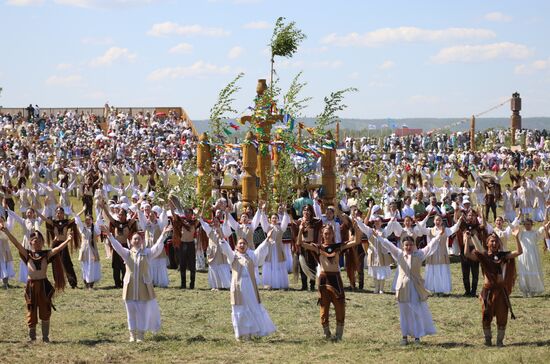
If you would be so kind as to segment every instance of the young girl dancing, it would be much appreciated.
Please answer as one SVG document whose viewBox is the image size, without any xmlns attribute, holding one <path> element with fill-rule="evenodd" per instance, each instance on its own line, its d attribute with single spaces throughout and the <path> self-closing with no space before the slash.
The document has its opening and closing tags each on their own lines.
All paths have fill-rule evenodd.
<svg viewBox="0 0 550 364">
<path fill-rule="evenodd" d="M 130 342 L 140 342 L 144 340 L 144 335 L 145 331 L 157 332 L 160 328 L 161 323 L 160 314 L 160 310 L 156 298 L 149 269 L 150 260 L 155 258 L 162 253 L 167 233 L 171 227 L 167 226 L 155 244 L 150 248 L 144 248 L 144 240 L 140 233 L 134 233 L 131 237 L 129 244 L 131 248 L 130 249 L 123 247 L 119 241 L 112 235 L 107 227 L 102 226 L 102 232 L 106 234 L 113 248 L 120 256 L 123 260 L 126 266 L 126 270 L 124 278 L 123 293 L 127 314 L 128 325 L 130 336 Z"/>
<path fill-rule="evenodd" d="M 396 286 L 396 298 L 399 303 L 402 338 L 401 345 L 408 345 L 408 336 L 414 337 L 417 344 L 421 337 L 426 335 L 435 334 L 436 331 L 432 320 L 432 316 L 426 301 L 430 292 L 426 290 L 420 271 L 423 261 L 437 250 L 439 242 L 445 232 L 444 230 L 440 230 L 438 234 L 431 239 L 427 246 L 417 251 L 415 243 L 411 237 L 407 237 L 402 241 L 403 249 L 399 249 L 391 242 L 381 236 L 381 232 L 374 232 L 380 244 L 390 252 L 399 267 L 399 275 Z"/>
<path fill-rule="evenodd" d="M 258 283 L 254 272 L 256 268 L 265 258 L 271 246 L 277 242 L 272 238 L 273 230 L 270 230 L 264 242 L 255 250 L 248 249 L 249 243 L 242 237 L 238 239 L 234 252 L 225 239 L 219 242 L 219 246 L 225 256 L 231 267 L 232 272 L 230 292 L 231 296 L 232 314 L 232 321 L 234 328 L 236 340 L 248 340 L 252 336 L 266 336 L 276 331 L 276 329 L 267 312 L 261 303 L 258 288 Z"/>
</svg>

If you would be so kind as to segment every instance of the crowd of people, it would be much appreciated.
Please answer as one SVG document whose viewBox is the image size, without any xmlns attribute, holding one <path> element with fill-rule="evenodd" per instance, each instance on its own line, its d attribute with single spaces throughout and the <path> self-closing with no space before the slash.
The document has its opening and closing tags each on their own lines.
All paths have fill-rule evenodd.
<svg viewBox="0 0 550 364">
<path fill-rule="evenodd" d="M 481 297 L 483 312 L 482 320 L 486 344 L 491 345 L 491 320 L 497 316 L 497 345 L 502 346 L 517 268 L 519 289 L 526 298 L 545 292 L 539 245 L 550 247 L 549 207 L 550 203 L 550 137 L 545 130 L 519 130 L 516 139 L 524 142 L 524 148 L 507 148 L 508 130 L 497 130 L 478 133 L 478 152 L 472 150 L 468 133 L 437 133 L 400 137 L 346 139 L 337 156 L 338 196 L 332 205 L 324 205 L 324 190 L 305 187 L 296 191 L 296 199 L 274 206 L 259 200 L 257 207 L 244 203 L 238 189 L 243 172 L 241 151 L 235 147 L 217 148 L 212 168 L 215 178 L 212 204 L 206 201 L 184 207 L 177 198 L 156 199 L 159 189 L 174 184 L 172 176 L 185 177 L 184 165 L 196 157 L 198 141 L 190 126 L 173 112 L 164 115 L 108 113 L 106 120 L 73 110 L 51 116 L 34 110 L 32 116 L 0 115 L 0 163 L 2 207 L 0 213 L 0 274 L 5 289 L 15 277 L 24 285 L 30 341 L 36 340 L 36 326 L 40 317 L 43 340 L 48 341 L 53 291 L 65 288 L 65 275 L 70 286 L 93 290 L 104 279 L 100 265 L 110 260 L 114 286 L 123 290 L 131 341 L 142 341 L 146 331 L 158 332 L 162 321 L 154 290 L 169 286 L 168 269 L 179 268 L 181 289 L 194 289 L 197 270 L 208 270 L 208 285 L 212 290 L 229 289 L 235 338 L 242 340 L 273 333 L 276 329 L 260 299 L 260 289 L 289 290 L 293 276 L 301 289 L 319 292 L 321 325 L 326 339 L 342 340 L 345 322 L 345 290 L 366 290 L 378 294 L 394 291 L 399 303 L 403 345 L 436 332 L 427 302 L 429 294 L 445 296 L 453 292 L 450 264 L 454 257 L 460 261 L 465 296 Z M 308 160 L 312 180 L 320 176 L 320 160 Z M 337 312 L 334 337 L 328 321 L 331 303 Z M 47 281 L 46 266 L 53 265 L 54 286 Z M 72 250 L 78 250 L 79 273 L 74 269 Z M 21 259 L 12 257 L 9 241 L 16 247 Z M 293 156 L 294 164 L 304 163 L 304 155 Z M 480 292 L 478 288 L 480 264 L 484 278 Z M 344 286 L 340 271 L 345 271 L 349 287 Z M 371 277 L 372 287 L 366 286 L 365 272 Z M 76 199 L 82 202 L 82 210 L 75 210 Z M 21 227 L 19 237 L 14 233 L 16 224 Z"/>
</svg>

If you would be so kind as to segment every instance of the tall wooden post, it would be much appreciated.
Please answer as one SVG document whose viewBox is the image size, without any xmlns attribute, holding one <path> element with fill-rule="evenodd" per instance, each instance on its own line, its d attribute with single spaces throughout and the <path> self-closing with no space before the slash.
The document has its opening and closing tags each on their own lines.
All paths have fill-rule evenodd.
<svg viewBox="0 0 550 364">
<path fill-rule="evenodd" d="M 334 146 L 334 140 L 331 132 L 329 131 L 326 136 L 329 146 L 323 147 L 323 151 L 324 153 L 321 158 L 322 172 L 321 182 L 323 187 L 324 193 L 323 200 L 324 204 L 324 208 L 334 204 L 336 195 L 336 176 L 335 172 L 336 162 L 336 149 Z"/>
<path fill-rule="evenodd" d="M 470 148 L 473 152 L 474 151 L 476 150 L 475 137 L 475 117 L 476 116 L 472 115 L 470 125 Z"/>
<path fill-rule="evenodd" d="M 338 120 L 337 119 L 335 131 L 336 146 L 338 147 L 340 144 L 340 121 Z"/>
<path fill-rule="evenodd" d="M 521 98 L 519 93 L 515 92 L 512 96 L 511 103 L 512 116 L 511 117 L 511 137 L 512 145 L 515 145 L 515 138 L 516 130 L 522 128 L 522 119 L 520 113 L 522 106 Z"/>
<path fill-rule="evenodd" d="M 198 170 L 197 183 L 197 194 L 201 200 L 206 201 L 211 197 L 212 193 L 212 176 L 211 172 L 212 160 L 212 151 L 207 134 L 203 133 L 200 137 L 199 140 L 197 156 L 197 166 Z"/>
<path fill-rule="evenodd" d="M 258 153 L 255 145 L 254 144 L 254 136 L 252 132 L 248 132 L 243 143 L 243 163 L 244 175 L 242 178 L 242 198 L 244 207 L 253 206 L 256 204 L 258 198 L 257 183 L 257 176 L 256 174 L 258 158 Z"/>
</svg>

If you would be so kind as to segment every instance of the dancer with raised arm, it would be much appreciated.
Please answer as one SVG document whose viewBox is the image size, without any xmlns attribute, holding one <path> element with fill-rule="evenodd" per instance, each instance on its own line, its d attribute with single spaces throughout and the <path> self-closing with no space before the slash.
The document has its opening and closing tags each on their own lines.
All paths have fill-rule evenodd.
<svg viewBox="0 0 550 364">
<path fill-rule="evenodd" d="M 249 249 L 248 243 L 243 237 L 239 238 L 234 251 L 230 247 L 226 240 L 221 240 L 219 246 L 230 265 L 232 272 L 230 293 L 231 297 L 232 313 L 232 321 L 237 341 L 248 340 L 253 336 L 266 336 L 276 331 L 276 328 L 264 307 L 261 303 L 258 288 L 258 283 L 254 273 L 257 266 L 261 264 L 268 254 L 269 246 L 276 243 L 272 236 L 274 230 L 270 230 L 267 235 L 267 239 L 254 250 Z"/>
<path fill-rule="evenodd" d="M 121 245 L 117 238 L 116 239 L 106 226 L 102 226 L 102 232 L 106 234 L 113 248 L 125 263 L 126 267 L 124 279 L 123 294 L 127 313 L 128 327 L 130 335 L 130 342 L 140 342 L 144 340 L 144 335 L 146 331 L 157 332 L 160 328 L 161 323 L 160 314 L 160 310 L 156 298 L 149 269 L 150 260 L 156 258 L 163 250 L 168 230 L 172 228 L 167 226 L 162 233 L 154 245 L 150 249 L 144 246 L 144 240 L 138 231 L 132 235 L 130 241 L 130 249 Z"/>
<path fill-rule="evenodd" d="M 440 240 L 445 234 L 445 230 L 440 230 L 438 235 L 432 238 L 426 247 L 417 250 L 416 245 L 412 237 L 407 237 L 402 241 L 403 249 L 399 249 L 390 241 L 384 238 L 381 231 L 374 231 L 373 233 L 381 245 L 388 250 L 395 260 L 399 267 L 399 275 L 396 287 L 396 297 L 399 304 L 400 314 L 400 323 L 402 335 L 401 345 L 408 345 L 408 336 L 415 337 L 415 343 L 420 343 L 420 338 L 427 335 L 431 335 L 436 333 L 431 314 L 427 302 L 429 291 L 425 289 L 425 285 L 421 275 L 421 270 L 422 262 L 437 250 Z"/>
<path fill-rule="evenodd" d="M 469 258 L 480 263 L 484 277 L 484 283 L 480 298 L 482 306 L 482 323 L 485 340 L 485 345 L 492 346 L 492 341 L 491 322 L 496 316 L 497 326 L 497 338 L 496 345 L 500 347 L 504 346 L 503 341 L 505 334 L 509 310 L 513 319 L 515 318 L 512 309 L 509 297 L 516 279 L 515 258 L 519 256 L 523 253 L 522 245 L 519 239 L 519 227 L 514 227 L 513 234 L 516 240 L 516 250 L 511 252 L 502 250 L 502 241 L 496 233 L 490 234 L 486 242 L 487 250 L 483 248 L 477 237 L 472 235 L 470 231 L 464 231 L 464 255 Z M 471 242 L 477 247 L 472 250 L 470 249 Z"/>
<path fill-rule="evenodd" d="M 25 298 L 27 309 L 26 315 L 30 342 L 36 342 L 36 327 L 39 317 L 42 323 L 41 327 L 42 331 L 42 339 L 44 343 L 49 343 L 49 334 L 51 311 L 53 306 L 52 299 L 56 291 L 63 291 L 65 286 L 65 277 L 62 263 L 59 254 L 67 245 L 72 239 L 72 235 L 68 235 L 67 239 L 51 250 L 43 250 L 44 242 L 44 237 L 39 231 L 35 231 L 30 234 L 29 240 L 30 250 L 24 248 L 22 244 L 14 237 L 4 224 L 0 222 L 0 231 L 5 234 L 17 249 L 21 258 L 27 265 L 28 276 L 25 291 Z M 53 262 L 53 275 L 55 283 L 55 289 L 49 281 L 47 277 L 47 265 Z"/>
<path fill-rule="evenodd" d="M 361 243 L 361 234 L 358 229 L 356 224 L 354 224 L 355 234 L 355 239 L 344 243 L 336 244 L 334 231 L 332 225 L 324 225 L 321 231 L 321 235 L 320 244 L 315 243 L 305 242 L 303 238 L 303 230 L 307 227 L 304 225 L 300 225 L 297 241 L 297 246 L 309 251 L 313 253 L 318 262 L 317 275 L 319 298 L 321 323 L 324 333 L 326 339 L 332 339 L 336 341 L 340 341 L 343 335 L 345 320 L 345 296 L 343 283 L 341 277 L 339 265 L 339 258 L 343 251 Z M 332 338 L 329 323 L 329 312 L 331 302 L 335 309 L 336 319 L 336 333 Z"/>
</svg>

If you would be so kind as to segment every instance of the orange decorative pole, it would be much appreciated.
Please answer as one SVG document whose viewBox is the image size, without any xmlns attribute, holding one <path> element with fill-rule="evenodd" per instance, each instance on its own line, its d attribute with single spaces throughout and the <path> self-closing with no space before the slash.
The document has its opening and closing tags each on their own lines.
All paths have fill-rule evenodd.
<svg viewBox="0 0 550 364">
<path fill-rule="evenodd" d="M 244 207 L 253 206 L 256 204 L 258 197 L 256 168 L 257 170 L 258 153 L 254 142 L 255 140 L 252 132 L 248 132 L 243 143 L 243 163 L 244 175 L 242 178 L 242 198 Z"/>
</svg>

